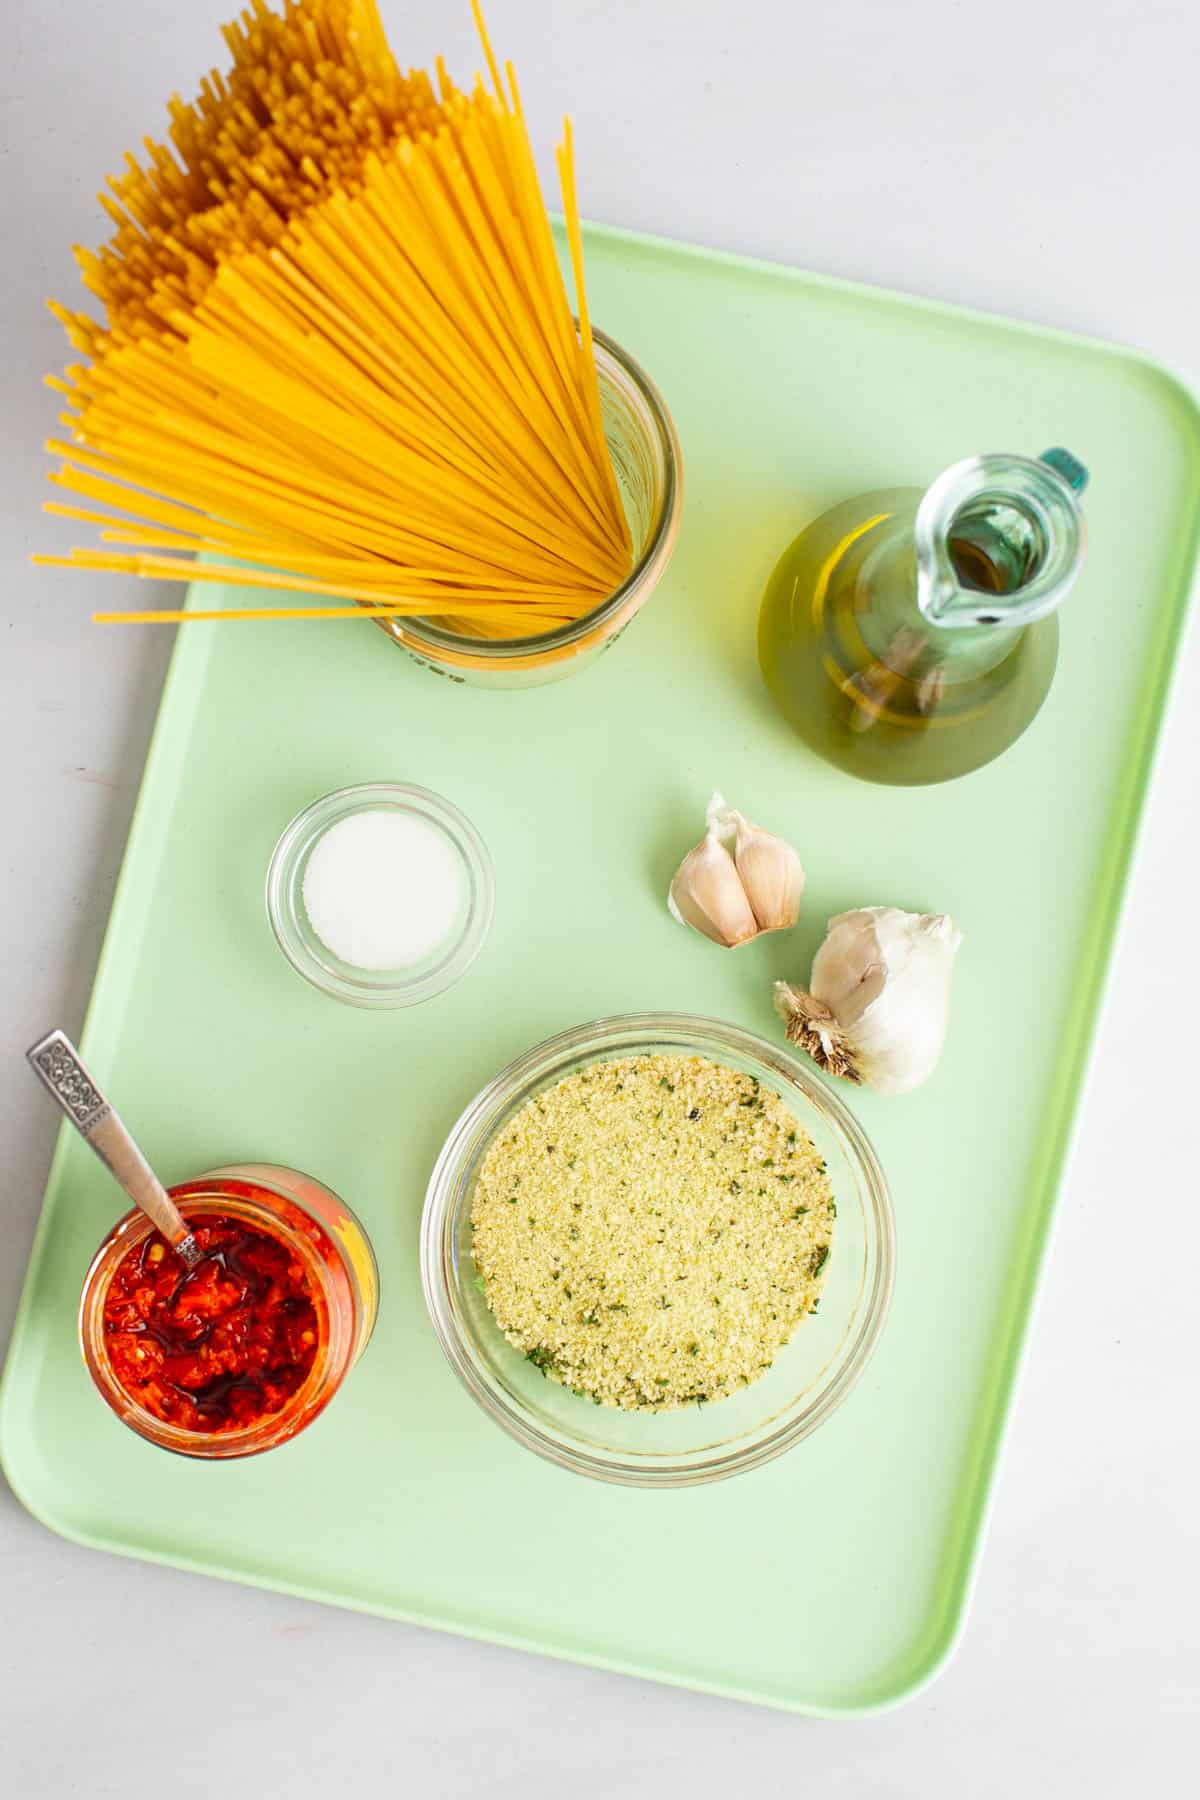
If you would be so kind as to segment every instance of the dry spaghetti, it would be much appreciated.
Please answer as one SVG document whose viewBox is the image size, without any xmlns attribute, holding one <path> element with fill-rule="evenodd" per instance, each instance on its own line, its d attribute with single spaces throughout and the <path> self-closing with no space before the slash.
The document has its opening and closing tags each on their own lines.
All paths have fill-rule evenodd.
<svg viewBox="0 0 1200 1800">
<path fill-rule="evenodd" d="M 475 6 L 491 80 L 460 91 L 438 61 L 436 84 L 421 70 L 402 75 L 388 51 L 373 0 L 287 0 L 281 17 L 258 1 L 227 34 L 233 70 L 211 76 L 191 108 L 171 102 L 173 152 L 152 144 L 103 197 L 117 228 L 103 251 L 79 253 L 85 281 L 104 306 L 105 322 L 55 308 L 82 360 L 51 381 L 69 400 L 53 481 L 72 497 L 47 508 L 101 525 L 103 542 L 126 547 L 34 559 L 143 575 L 289 588 L 427 616 L 479 636 L 537 633 L 583 615 L 620 584 L 630 567 L 630 535 L 604 436 L 583 268 L 569 120 L 558 158 L 579 319 L 577 329 L 558 263 L 511 63 L 501 73 Z"/>
</svg>

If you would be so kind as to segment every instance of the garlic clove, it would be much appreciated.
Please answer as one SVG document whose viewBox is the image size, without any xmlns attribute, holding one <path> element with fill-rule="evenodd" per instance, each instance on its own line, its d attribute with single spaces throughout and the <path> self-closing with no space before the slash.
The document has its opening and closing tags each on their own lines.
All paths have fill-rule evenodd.
<svg viewBox="0 0 1200 1800">
<path fill-rule="evenodd" d="M 826 937 L 814 961 L 808 991 L 780 982 L 776 987 L 776 1006 L 784 1018 L 789 1039 L 801 1045 L 827 1072 L 868 1083 L 885 1094 L 910 1091 L 929 1077 L 940 1056 L 947 1030 L 950 980 L 962 933 L 946 915 L 916 915 L 885 906 L 847 912 L 830 920 Z"/>
<path fill-rule="evenodd" d="M 805 883 L 805 873 L 797 853 L 791 845 L 747 820 L 738 814 L 734 855 L 736 867 L 760 930 L 766 932 L 790 928 L 796 924 Z"/>
<path fill-rule="evenodd" d="M 794 848 L 752 823 L 714 791 L 706 811 L 706 835 L 680 866 L 670 890 L 669 905 L 673 916 L 727 947 L 734 947 L 763 932 L 788 928 L 796 922 L 805 876 Z"/>
<path fill-rule="evenodd" d="M 881 994 L 888 976 L 888 964 L 875 927 L 875 915 L 886 909 L 866 908 L 839 915 L 828 922 L 826 936 L 814 959 L 810 980 L 811 992 L 826 1004 L 846 1027 L 854 1027 L 865 1011 Z"/>
<path fill-rule="evenodd" d="M 733 857 L 711 829 L 684 859 L 671 884 L 668 905 L 673 916 L 682 923 L 691 926 L 713 941 L 726 947 L 736 947 L 757 935 L 758 925 L 740 880 Z"/>
</svg>

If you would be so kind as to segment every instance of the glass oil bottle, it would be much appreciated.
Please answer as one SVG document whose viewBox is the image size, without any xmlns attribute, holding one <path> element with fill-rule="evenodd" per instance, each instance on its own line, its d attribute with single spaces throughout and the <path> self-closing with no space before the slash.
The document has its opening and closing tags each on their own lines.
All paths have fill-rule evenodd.
<svg viewBox="0 0 1200 1800">
<path fill-rule="evenodd" d="M 868 493 L 834 507 L 805 529 L 784 552 L 768 584 L 759 616 L 759 656 L 766 685 L 785 716 L 808 745 L 838 767 L 865 779 L 892 784 L 929 784 L 963 775 L 1002 754 L 1031 723 L 1050 689 L 1058 653 L 1057 608 L 1078 577 L 1085 554 L 1085 528 L 1078 500 L 1088 473 L 1070 453 L 1054 448 L 1037 459 L 1006 455 L 977 456 L 950 467 L 926 490 L 904 488 Z"/>
</svg>

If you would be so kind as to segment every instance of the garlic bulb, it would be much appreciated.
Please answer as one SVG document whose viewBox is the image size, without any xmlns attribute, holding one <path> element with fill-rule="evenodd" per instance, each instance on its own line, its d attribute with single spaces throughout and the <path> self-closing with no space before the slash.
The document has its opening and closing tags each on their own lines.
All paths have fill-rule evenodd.
<svg viewBox="0 0 1200 1800">
<path fill-rule="evenodd" d="M 870 907 L 845 913 L 829 921 L 826 938 L 815 958 L 808 990 L 780 981 L 775 988 L 775 1006 L 786 1023 L 786 1035 L 831 1074 L 873 1086 L 883 1093 L 901 1093 L 915 1088 L 931 1074 L 941 1053 L 947 1028 L 950 980 L 962 934 L 947 915 L 916 915 L 891 907 Z"/>
<path fill-rule="evenodd" d="M 673 916 L 724 947 L 735 947 L 764 932 L 788 928 L 796 922 L 805 878 L 798 856 L 789 844 L 765 831 L 728 806 L 720 793 L 714 793 L 706 813 L 706 836 L 686 855 L 672 882 L 667 904 Z"/>
</svg>

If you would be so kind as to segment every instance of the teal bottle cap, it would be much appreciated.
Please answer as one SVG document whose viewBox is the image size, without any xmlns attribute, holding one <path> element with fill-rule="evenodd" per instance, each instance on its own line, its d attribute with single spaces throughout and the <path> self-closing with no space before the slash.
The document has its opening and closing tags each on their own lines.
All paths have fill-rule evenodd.
<svg viewBox="0 0 1200 1800">
<path fill-rule="evenodd" d="M 1061 447 L 1053 447 L 1042 453 L 1039 459 L 1054 469 L 1075 493 L 1081 494 L 1088 484 L 1089 472 L 1085 466 L 1067 450 Z"/>
</svg>

